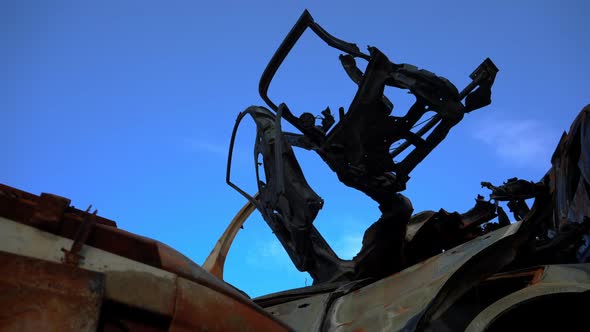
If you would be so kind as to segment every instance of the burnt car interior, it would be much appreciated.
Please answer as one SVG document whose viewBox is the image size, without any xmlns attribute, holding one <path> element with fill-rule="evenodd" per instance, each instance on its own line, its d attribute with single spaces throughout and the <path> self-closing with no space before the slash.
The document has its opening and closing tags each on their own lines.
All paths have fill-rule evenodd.
<svg viewBox="0 0 590 332">
<path fill-rule="evenodd" d="M 256 206 L 299 270 L 309 272 L 316 283 L 383 277 L 427 257 L 426 251 L 438 251 L 472 237 L 471 230 L 495 217 L 496 205 L 479 198 L 473 209 L 463 214 L 449 214 L 444 211 L 428 215 L 429 218 L 450 220 L 444 224 L 461 230 L 439 248 L 420 245 L 425 235 L 406 239 L 406 228 L 424 221 L 425 214 L 420 214 L 411 220 L 413 210 L 410 200 L 401 194 L 410 178 L 409 174 L 447 135 L 465 114 L 491 104 L 491 90 L 498 69 L 490 59 L 485 59 L 470 75 L 472 82 L 460 91 L 447 79 L 411 65 L 393 63 L 377 47 L 368 47 L 368 54 L 364 53 L 354 44 L 343 41 L 329 34 L 305 11 L 275 53 L 263 73 L 259 85 L 259 92 L 268 107 L 251 107 L 239 114 L 232 134 L 228 159 L 227 182 Z M 347 110 L 340 108 L 336 117 L 329 108 L 319 112 L 321 116 L 307 112 L 295 115 L 285 103 L 274 103 L 268 95 L 268 90 L 275 73 L 303 33 L 308 28 L 330 46 L 344 52 L 339 58 L 343 68 L 352 81 L 358 85 L 357 93 Z M 365 233 L 362 251 L 351 261 L 340 260 L 312 223 L 322 207 L 323 201 L 308 184 L 293 151 L 293 146 L 317 153 L 343 184 L 363 192 L 378 203 L 382 216 Z M 254 151 L 259 196 L 256 200 L 233 183 L 230 176 L 233 147 L 236 133 L 241 121 L 248 114 L 256 123 L 257 133 Z M 394 104 L 383 94 L 386 86 L 407 90 L 416 98 L 415 102 L 405 114 L 397 110 L 394 115 Z M 281 128 L 283 119 L 297 129 L 299 133 L 284 132 Z M 356 59 L 368 62 L 364 73 L 357 66 Z M 435 115 L 423 123 L 418 123 L 428 111 Z M 395 160 L 404 150 L 414 149 L 399 161 Z M 260 181 L 260 164 L 262 164 L 266 182 Z"/>
<path fill-rule="evenodd" d="M 414 213 L 410 199 L 402 195 L 413 169 L 433 151 L 466 114 L 491 104 L 491 92 L 498 69 L 488 57 L 469 75 L 472 81 L 460 91 L 447 79 L 409 64 L 394 63 L 376 47 L 369 47 L 366 54 L 355 45 L 334 37 L 317 24 L 306 10 L 271 58 L 260 79 L 259 92 L 267 107 L 251 106 L 238 115 L 231 137 L 225 181 L 248 200 L 250 207 L 259 211 L 299 271 L 307 271 L 313 278 L 314 286 L 272 294 L 255 299 L 260 306 L 267 307 L 331 291 L 334 298 L 419 263 L 473 240 L 489 238 L 491 232 L 510 227 L 506 237 L 482 251 L 452 275 L 428 306 L 406 325 L 407 330 L 463 330 L 483 308 L 504 296 L 534 283 L 543 264 L 587 263 L 590 253 L 590 223 L 588 219 L 590 167 L 587 143 L 590 128 L 587 107 L 581 112 L 568 133 L 563 136 L 552 158 L 552 167 L 542 179 L 535 181 L 512 178 L 499 185 L 484 181 L 480 184 L 491 191 L 489 199 L 477 194 L 473 208 L 462 213 L 443 210 Z M 359 87 L 348 109 L 340 108 L 336 115 L 328 108 L 315 114 L 308 112 L 298 114 L 283 102 L 275 102 L 268 95 L 269 86 L 279 67 L 303 33 L 308 28 L 329 46 L 343 52 L 339 59 L 346 74 Z M 382 216 L 365 231 L 360 252 L 351 260 L 340 259 L 313 224 L 324 202 L 308 183 L 293 151 L 293 147 L 316 153 L 344 185 L 359 190 L 378 203 Z M 254 198 L 231 181 L 231 165 L 236 133 L 242 121 L 248 114 L 255 123 L 254 162 L 258 191 Z M 415 102 L 404 114 L 384 94 L 385 86 L 406 90 L 415 97 Z M 298 132 L 282 131 L 282 120 L 296 128 Z M 356 60 L 368 61 L 364 73 L 357 65 Z M 507 203 L 511 218 L 499 203 Z M 427 112 L 435 113 L 431 118 L 422 119 Z M 499 329 L 504 321 L 493 325 Z M 526 200 L 534 201 L 531 208 Z"/>
</svg>

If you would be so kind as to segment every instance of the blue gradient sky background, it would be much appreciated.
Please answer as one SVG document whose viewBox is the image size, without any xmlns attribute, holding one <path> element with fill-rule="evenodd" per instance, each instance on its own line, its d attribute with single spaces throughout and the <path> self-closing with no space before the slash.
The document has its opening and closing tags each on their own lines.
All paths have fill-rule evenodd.
<svg viewBox="0 0 590 332">
<path fill-rule="evenodd" d="M 567 129 L 579 110 L 590 102 L 590 73 L 588 25 L 589 1 L 381 1 L 347 2 L 307 1 L 221 1 L 217 2 L 169 1 L 160 3 L 145 1 L 0 1 L 0 146 L 3 158 L 0 168 L 0 182 L 35 193 L 50 192 L 70 198 L 81 209 L 92 203 L 103 216 L 117 221 L 121 228 L 165 242 L 201 264 L 224 229 L 245 200 L 224 183 L 227 147 L 235 116 L 248 105 L 263 104 L 257 93 L 258 79 L 269 59 L 305 7 L 333 35 L 364 47 L 377 46 L 395 62 L 411 63 L 446 77 L 462 89 L 469 81 L 468 75 L 486 57 L 490 56 L 500 69 L 493 91 L 493 105 L 466 116 L 447 138 L 413 173 L 405 194 L 412 199 L 416 212 L 427 209 L 467 210 L 478 193 L 489 194 L 478 186 L 481 180 L 500 182 L 512 176 L 538 180 L 548 168 L 550 156 L 562 132 Z M 283 66 L 269 92 L 275 101 L 286 101 L 296 113 L 348 106 L 356 89 L 340 67 L 337 51 L 324 46 L 313 34 L 307 32 Z M 227 260 L 225 279 L 254 296 L 310 284 L 309 275 L 297 272 L 257 212 L 240 232 Z M 350 259 L 360 247 L 363 231 L 380 216 L 376 204 L 360 193 L 343 186 L 314 154 L 296 151 L 310 183 L 326 202 L 315 223 L 340 256 Z M 248 124 L 239 131 L 234 174 L 237 182 L 254 192 L 252 161 L 253 126 Z M 411 100 L 400 91 L 389 91 L 397 112 L 405 111 Z"/>
</svg>

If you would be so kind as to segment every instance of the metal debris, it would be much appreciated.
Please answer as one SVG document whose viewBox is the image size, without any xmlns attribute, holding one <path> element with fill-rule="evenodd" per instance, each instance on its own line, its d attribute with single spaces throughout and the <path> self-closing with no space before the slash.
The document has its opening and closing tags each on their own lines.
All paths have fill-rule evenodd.
<svg viewBox="0 0 590 332">
<path fill-rule="evenodd" d="M 86 211 L 86 215 L 75 235 L 74 240 L 70 249 L 61 248 L 64 253 L 64 261 L 68 264 L 74 265 L 78 265 L 79 261 L 84 258 L 79 253 L 87 239 L 90 232 L 95 222 L 96 217 L 98 210 L 94 210 L 93 214 L 88 214 L 92 206 L 90 205 Z"/>
<path fill-rule="evenodd" d="M 498 69 L 490 59 L 485 59 L 470 75 L 472 82 L 460 92 L 448 79 L 411 65 L 392 63 L 377 47 L 369 47 L 368 54 L 361 52 L 356 45 L 335 38 L 314 22 L 310 14 L 305 11 L 274 55 L 262 75 L 259 87 L 260 94 L 271 110 L 260 106 L 250 107 L 239 115 L 231 138 L 227 180 L 230 185 L 255 204 L 299 270 L 309 272 L 316 283 L 352 280 L 369 277 L 383 277 L 425 258 L 423 245 L 407 242 L 406 232 L 413 210 L 410 200 L 399 193 L 405 189 L 411 171 L 445 138 L 452 128 L 468 113 L 491 103 L 491 90 Z M 274 75 L 292 47 L 308 27 L 330 46 L 344 52 L 340 60 L 349 77 L 358 85 L 358 90 L 348 110 L 340 109 L 337 122 L 328 108 L 320 113 L 325 117 L 320 126 L 315 124 L 316 117 L 308 111 L 297 117 L 285 103 L 275 104 L 267 95 L 268 88 Z M 377 202 L 383 215 L 364 234 L 362 251 L 351 261 L 340 260 L 312 224 L 324 202 L 308 184 L 292 150 L 292 146 L 314 151 L 320 156 L 343 184 L 361 191 Z M 238 127 L 245 115 L 250 115 L 256 123 L 255 164 L 262 163 L 267 183 L 261 181 L 256 167 L 259 198 L 255 200 L 231 182 L 230 173 L 233 144 Z M 427 249 L 434 254 L 479 235 L 474 229 L 493 218 L 495 209 L 490 203 L 478 200 L 478 206 L 467 215 L 449 214 L 442 210 L 433 218 L 444 221 L 428 223 L 435 235 L 447 243 Z M 386 86 L 407 90 L 416 97 L 416 101 L 406 114 L 393 114 L 393 104 L 383 93 Z M 283 119 L 298 129 L 300 133 L 284 132 L 280 126 Z M 364 73 L 356 66 L 355 57 L 369 61 Z M 414 149 L 400 161 L 393 160 L 411 145 Z M 434 112 L 434 116 L 420 126 L 419 122 L 427 112 Z M 398 148 L 391 147 L 399 142 Z"/>
<path fill-rule="evenodd" d="M 500 185 L 482 182 L 491 192 L 489 199 L 478 195 L 475 206 L 467 212 L 425 211 L 414 214 L 410 199 L 402 195 L 413 169 L 438 145 L 466 114 L 491 103 L 491 90 L 498 68 L 487 58 L 470 76 L 472 82 L 460 92 L 451 81 L 411 65 L 393 63 L 375 47 L 369 47 L 368 54 L 360 51 L 356 45 L 336 38 L 325 31 L 305 11 L 273 56 L 260 80 L 259 91 L 268 108 L 253 105 L 239 115 L 232 133 L 226 181 L 256 206 L 299 270 L 308 272 L 314 280 L 313 286 L 262 297 L 256 302 L 279 314 L 294 327 L 322 331 L 398 330 L 411 331 L 444 331 L 493 329 L 503 325 L 493 320 L 505 314 L 506 303 L 519 303 L 549 294 L 586 293 L 590 288 L 588 269 L 590 254 L 590 106 L 585 107 L 560 142 L 552 158 L 552 167 L 542 179 L 535 181 L 512 178 Z M 347 74 L 359 87 L 348 110 L 340 107 L 336 121 L 329 108 L 321 112 L 324 120 L 318 125 L 314 114 L 305 112 L 298 116 L 284 103 L 275 103 L 266 95 L 273 76 L 295 43 L 308 27 L 330 46 L 344 52 L 340 60 Z M 293 146 L 317 153 L 343 184 L 363 192 L 377 202 L 382 215 L 364 234 L 362 248 L 352 260 L 341 260 L 312 224 L 324 202 L 308 184 L 293 152 Z M 242 119 L 248 115 L 256 122 L 255 161 L 259 195 L 256 200 L 230 181 L 234 137 Z M 558 271 L 553 278 L 564 281 L 568 266 L 552 264 L 581 264 L 570 268 L 585 270 L 567 291 L 538 286 L 546 270 Z M 405 115 L 393 110 L 393 103 L 383 94 L 385 86 L 408 89 L 417 99 Z M 357 291 L 339 291 L 347 282 L 365 282 Z M 297 129 L 298 133 L 282 131 L 283 119 Z M 364 73 L 355 65 L 358 58 L 369 61 Z M 582 316 L 574 316 L 566 325 L 584 320 Z M 414 149 L 400 160 L 396 160 L 409 146 Z M 311 303 L 316 310 L 299 307 L 300 303 Z M 298 321 L 298 317 L 305 317 L 314 327 Z M 426 112 L 435 112 L 432 118 L 422 120 Z M 530 314 L 522 313 L 522 320 L 533 319 Z M 565 301 L 566 312 L 576 311 Z M 260 180 L 260 171 L 265 175 L 266 183 Z M 548 326 L 553 323 L 534 317 Z M 513 215 L 510 220 L 503 203 Z M 527 200 L 534 200 L 532 209 Z"/>
</svg>

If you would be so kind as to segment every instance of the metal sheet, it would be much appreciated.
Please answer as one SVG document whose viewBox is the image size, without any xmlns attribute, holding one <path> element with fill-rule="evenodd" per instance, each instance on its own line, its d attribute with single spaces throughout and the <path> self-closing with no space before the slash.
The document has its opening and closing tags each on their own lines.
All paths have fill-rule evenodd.
<svg viewBox="0 0 590 332">
<path fill-rule="evenodd" d="M 251 301 L 247 295 L 220 279 L 214 276 L 185 256 L 163 243 L 157 242 L 158 253 L 161 259 L 162 269 L 172 272 L 179 276 L 190 280 L 194 282 L 206 285 L 218 291 L 251 303 Z"/>
<path fill-rule="evenodd" d="M 478 238 L 439 255 L 422 262 L 384 279 L 336 299 L 330 309 L 324 326 L 325 330 L 334 331 L 380 330 L 395 331 L 404 327 L 410 319 L 419 314 L 429 304 L 453 273 L 472 257 L 479 252 L 506 236 L 513 234 L 518 228 L 519 223 Z"/>
<path fill-rule="evenodd" d="M 163 314 L 171 315 L 173 309 L 174 295 L 175 275 L 169 272 L 89 246 L 85 245 L 81 248 L 81 253 L 84 258 L 81 262 L 80 267 L 87 270 L 105 273 L 107 282 L 106 289 L 106 297 L 136 307 Z M 73 241 L 53 234 L 41 231 L 33 227 L 0 217 L 0 251 L 6 252 L 56 263 L 61 263 L 63 259 L 62 248 L 70 248 Z M 145 292 L 148 288 L 151 292 Z"/>
<path fill-rule="evenodd" d="M 273 327 L 287 330 L 278 321 L 236 290 L 209 274 L 196 264 L 163 245 L 159 247 L 160 252 L 165 252 L 163 261 L 178 267 L 186 267 L 186 273 L 193 279 L 198 279 L 204 286 L 182 278 L 178 278 L 187 290 L 177 290 L 177 276 L 172 273 L 89 246 L 84 245 L 80 251 L 84 258 L 80 265 L 81 268 L 105 273 L 106 281 L 105 297 L 123 304 L 167 316 L 177 316 L 188 326 L 200 326 L 200 321 L 189 311 L 182 313 L 183 304 L 191 305 L 193 300 L 205 305 L 209 302 L 213 303 L 212 308 L 218 308 L 219 311 L 205 309 L 204 315 L 209 315 L 211 320 L 223 320 L 213 312 L 224 313 L 239 308 L 244 314 L 245 326 L 257 327 L 257 324 L 246 324 L 251 319 Z M 61 248 L 69 248 L 73 241 L 35 228 L 0 217 L 0 251 L 9 252 L 19 255 L 60 263 L 64 257 Z"/>
<path fill-rule="evenodd" d="M 322 324 L 322 320 L 326 311 L 326 307 L 332 294 L 328 293 L 314 296 L 289 302 L 280 304 L 265 308 L 265 310 L 297 331 L 307 331 L 311 332 L 316 331 L 320 331 Z"/>
<path fill-rule="evenodd" d="M 483 331 L 497 318 L 516 306 L 532 299 L 548 295 L 574 293 L 580 293 L 590 290 L 590 264 L 573 264 L 571 265 L 561 265 L 547 266 L 543 275 L 538 281 L 531 286 L 510 294 L 497 301 L 478 314 L 465 330 L 469 332 Z"/>
<path fill-rule="evenodd" d="M 0 252 L 0 331 L 50 331 L 63 332 L 96 331 L 104 289 L 104 276 L 99 273 L 83 270 L 76 267 L 48 262 L 7 253 Z"/>
<path fill-rule="evenodd" d="M 170 332 L 193 331 L 265 331 L 290 331 L 288 327 L 270 317 L 253 305 L 248 305 L 231 297 L 204 286 L 179 277 L 177 281 L 177 289 L 175 311 L 170 328 Z"/>
</svg>

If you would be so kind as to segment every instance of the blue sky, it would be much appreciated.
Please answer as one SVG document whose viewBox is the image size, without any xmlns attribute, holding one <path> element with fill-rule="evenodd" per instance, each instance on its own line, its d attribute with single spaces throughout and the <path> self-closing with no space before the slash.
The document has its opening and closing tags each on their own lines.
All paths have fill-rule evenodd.
<svg viewBox="0 0 590 332">
<path fill-rule="evenodd" d="M 45 191 L 68 197 L 80 209 L 92 203 L 103 216 L 118 221 L 118 227 L 165 242 L 201 264 L 221 233 L 245 200 L 224 183 L 227 146 L 236 115 L 248 106 L 263 104 L 257 92 L 259 77 L 273 53 L 305 7 L 329 33 L 362 46 L 377 46 L 394 62 L 418 65 L 449 79 L 462 89 L 469 81 L 468 75 L 487 56 L 500 68 L 493 91 L 493 105 L 467 115 L 445 140 L 412 174 L 405 193 L 413 202 L 415 211 L 444 208 L 450 211 L 469 209 L 478 193 L 488 194 L 478 186 L 481 180 L 500 182 L 513 176 L 537 180 L 548 170 L 550 156 L 560 136 L 583 106 L 590 103 L 590 68 L 588 39 L 589 2 L 583 1 L 369 1 L 360 2 L 294 1 L 169 1 L 160 3 L 143 1 L 98 1 L 93 3 L 70 1 L 4 1 L 0 1 L 0 75 L 1 147 L 0 182 L 38 194 Z M 356 89 L 339 66 L 338 52 L 323 45 L 318 38 L 307 32 L 277 75 L 269 93 L 273 100 L 286 102 L 295 113 L 348 106 Z M 256 211 L 238 236 L 226 263 L 225 279 L 253 296 L 311 284 L 309 275 L 297 271 Z M 341 256 L 350 259 L 360 247 L 363 231 L 380 216 L 376 204 L 359 192 L 343 186 L 314 154 L 296 151 L 309 182 L 327 202 L 314 223 Z M 249 122 L 239 132 L 234 172 L 236 182 L 254 192 L 252 161 L 253 127 Z M 405 93 L 393 90 L 389 92 L 397 112 L 405 111 L 411 100 Z"/>
</svg>

